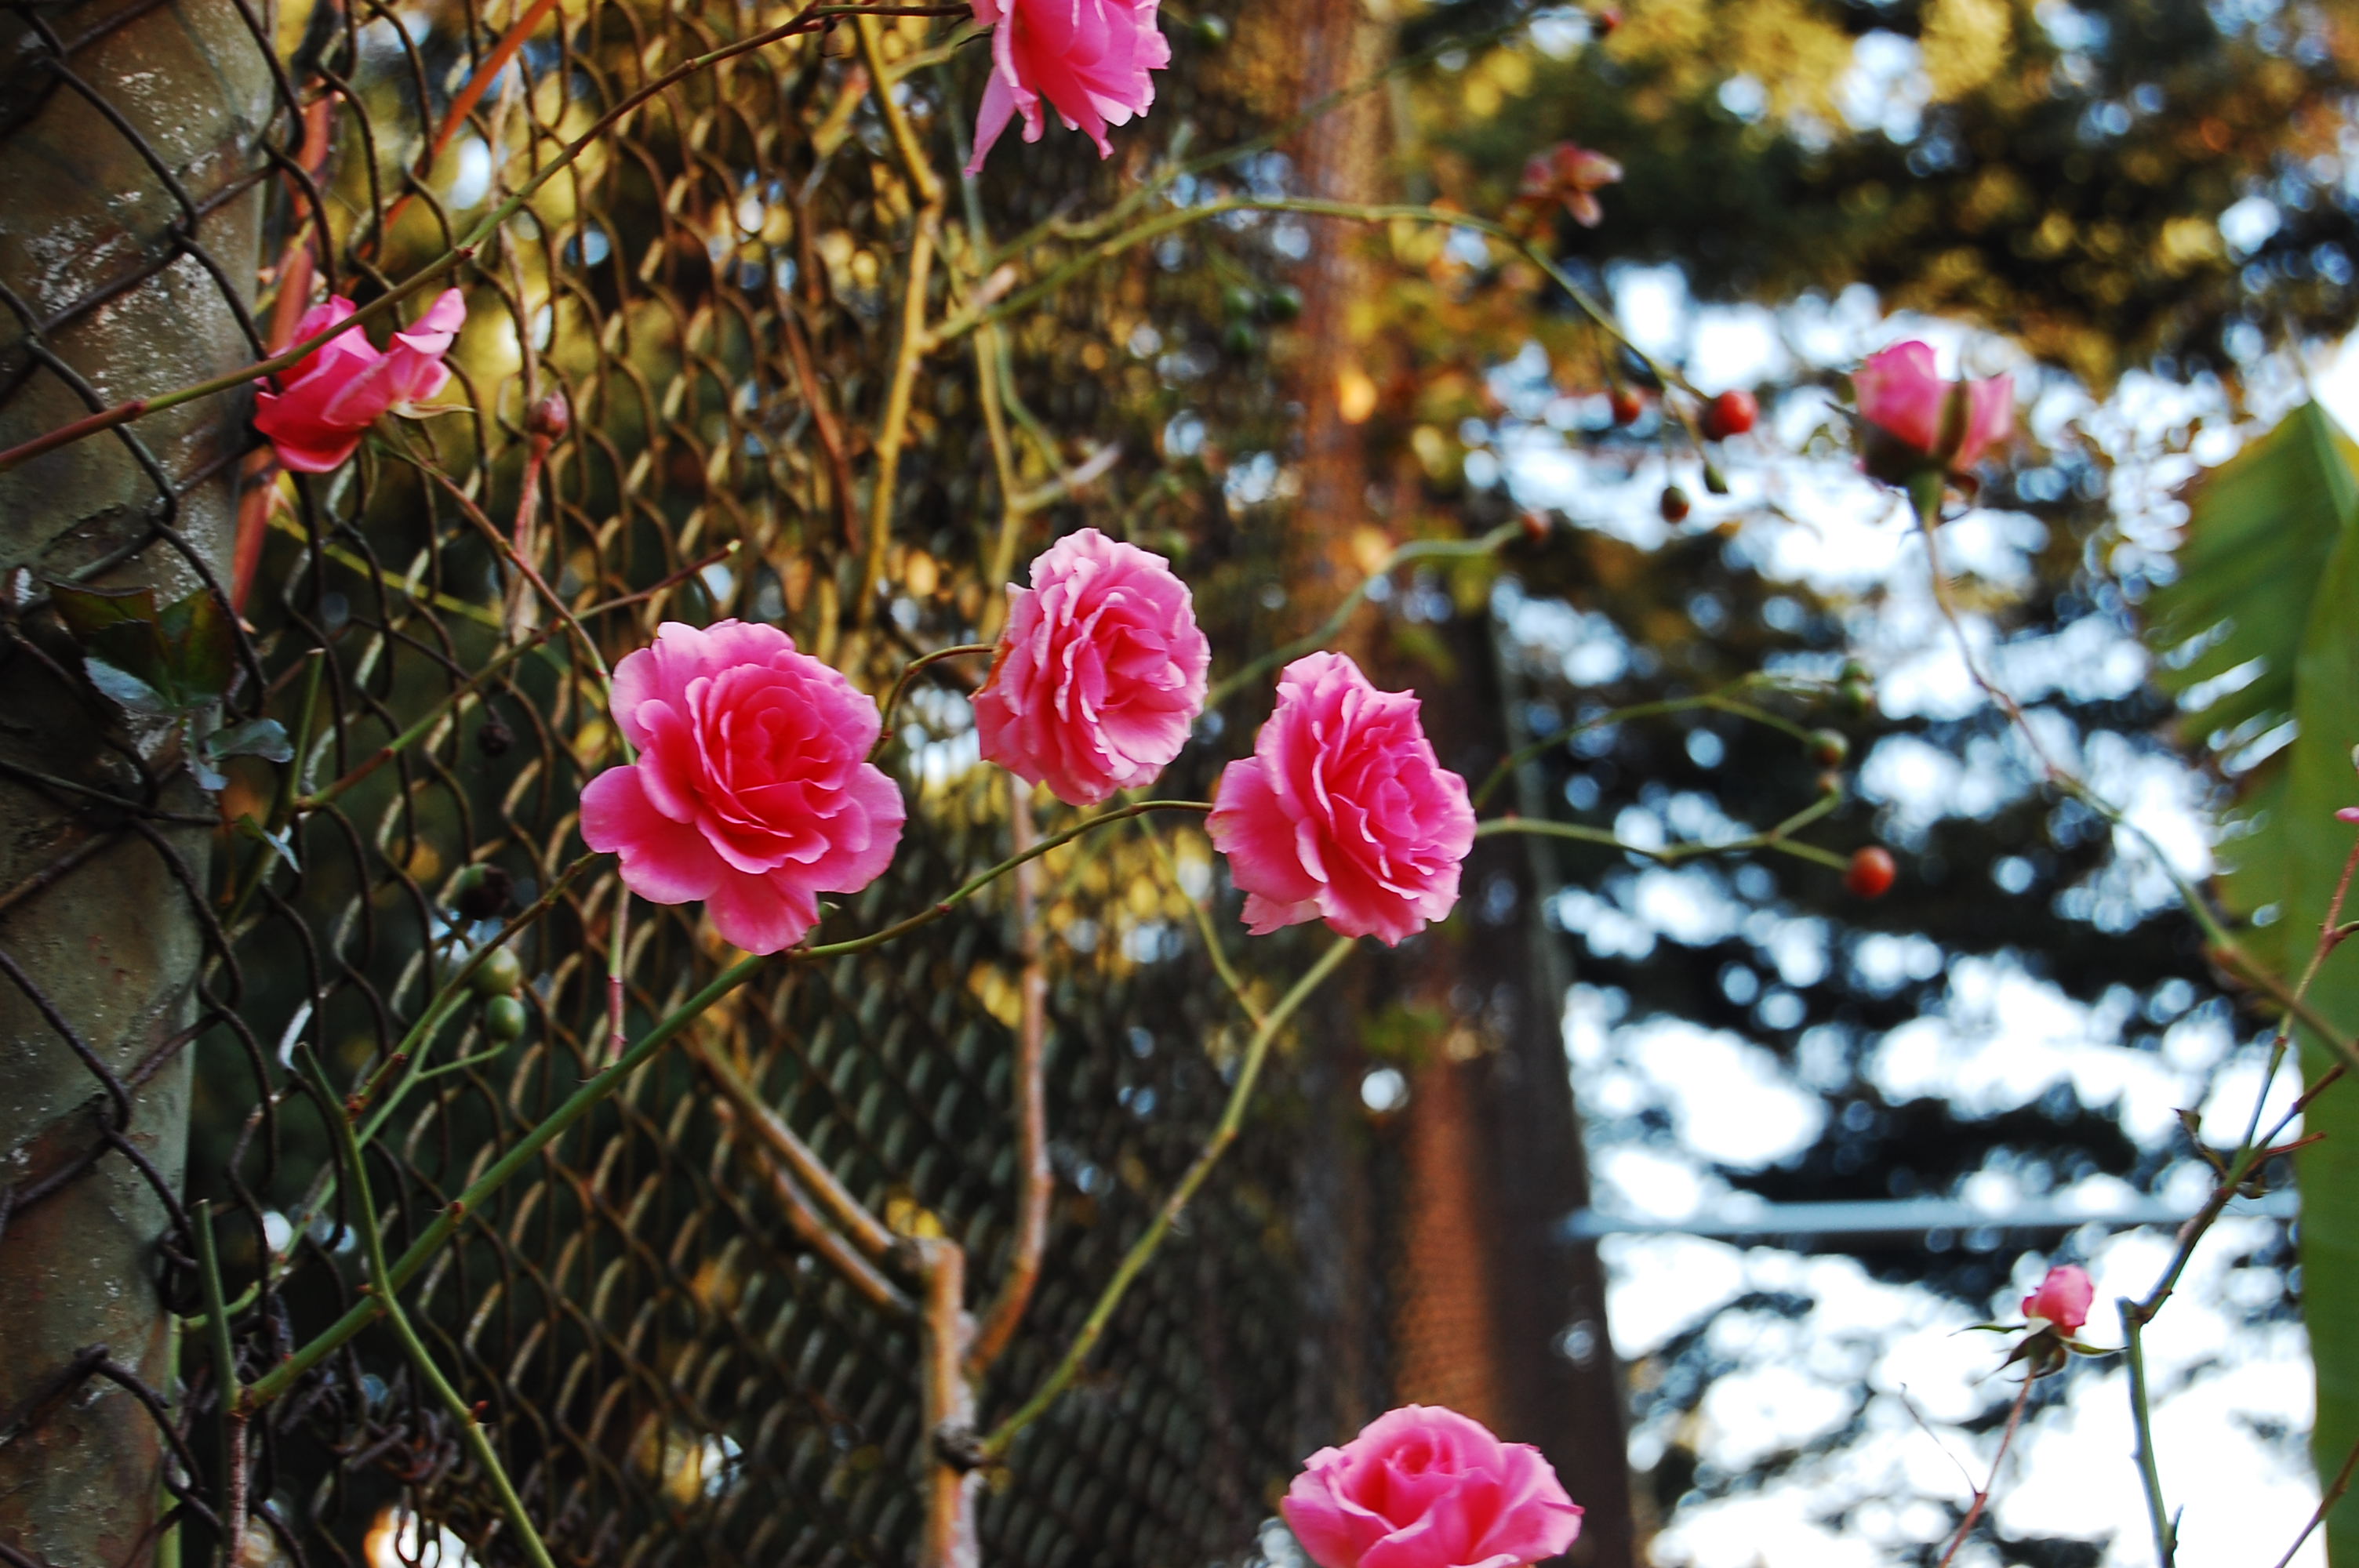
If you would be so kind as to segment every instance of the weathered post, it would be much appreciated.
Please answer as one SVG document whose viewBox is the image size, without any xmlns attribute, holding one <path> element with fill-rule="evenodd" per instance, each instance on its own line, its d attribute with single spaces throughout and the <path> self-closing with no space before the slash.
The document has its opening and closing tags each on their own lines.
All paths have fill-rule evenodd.
<svg viewBox="0 0 2359 1568">
<path fill-rule="evenodd" d="M 80 687 L 73 654 L 27 611 L 55 580 L 103 589 L 150 587 L 168 602 L 223 574 L 234 524 L 237 444 L 251 399 L 242 395 L 194 403 L 46 454 L 0 475 L 0 1545 L 54 1568 L 141 1563 L 153 1553 L 163 1447 L 158 1424 L 114 1372 L 168 1393 L 172 1325 L 158 1288 L 186 1140 L 201 926 L 168 849 L 202 890 L 211 835 L 168 816 L 207 812 L 210 800 L 170 764 L 168 729 L 124 730 Z M 262 16 L 238 0 L 94 0 L 0 7 L 0 449 L 112 405 L 220 374 L 253 357 L 232 290 L 250 290 L 257 272 L 261 191 L 251 178 L 273 100 Z"/>
</svg>

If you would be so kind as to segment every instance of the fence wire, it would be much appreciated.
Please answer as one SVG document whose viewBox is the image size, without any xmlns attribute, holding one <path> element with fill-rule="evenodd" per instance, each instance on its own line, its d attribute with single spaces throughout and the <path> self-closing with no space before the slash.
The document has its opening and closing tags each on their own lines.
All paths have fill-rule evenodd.
<svg viewBox="0 0 2359 1568">
<path fill-rule="evenodd" d="M 9 539 L 9 677 L 81 704 L 59 724 L 112 736 L 106 766 L 74 777 L 9 752 L 9 784 L 49 818 L 0 893 L 0 968 L 38 1018 L 12 1048 L 27 1059 L 69 1049 L 81 1081 L 14 1127 L 0 1190 L 0 1272 L 23 1268 L 79 1184 L 134 1181 L 158 1212 L 160 1265 L 118 1284 L 179 1314 L 158 1340 L 8 1356 L 0 1444 L 27 1452 L 96 1402 L 130 1408 L 167 1453 L 163 1530 L 114 1541 L 112 1561 L 214 1553 L 223 1496 L 219 1376 L 205 1358 L 196 1206 L 212 1215 L 240 1378 L 260 1378 L 359 1300 L 360 1261 L 324 1125 L 295 1071 L 307 1048 L 341 1090 L 381 1079 L 369 1167 L 396 1252 L 607 1059 L 607 957 L 618 932 L 612 862 L 577 864 L 580 786 L 619 755 L 583 639 L 552 625 L 488 532 L 536 564 L 610 663 L 672 618 L 775 620 L 874 690 L 914 651 L 972 638 L 985 614 L 1000 525 L 967 362 L 937 362 L 920 388 L 879 612 L 857 601 L 872 459 L 861 434 L 883 396 L 910 210 L 847 30 L 837 27 L 729 59 L 666 91 L 598 138 L 455 275 L 469 304 L 450 412 L 381 438 L 329 477 L 267 468 L 243 392 L 125 426 L 18 470 L 18 514 L 75 485 L 73 526 Z M 790 18 L 780 5 L 638 0 L 100 0 L 9 5 L 0 70 L 0 167 L 25 173 L 0 232 L 0 429 L 9 442 L 266 353 L 316 291 L 368 302 L 425 265 L 625 98 L 677 63 Z M 896 1562 L 918 1532 L 916 1335 L 856 1294 L 789 1229 L 740 1126 L 688 1053 L 670 1052 L 558 1140 L 406 1292 L 412 1314 L 484 1422 L 560 1560 L 611 1564 Z M 1172 1563 L 1241 1554 L 1295 1448 L 1297 1160 L 1256 1132 L 1120 1314 L 1091 1381 L 1018 1446 L 982 1511 L 994 1562 Z M 885 950 L 774 972 L 696 1025 L 867 1204 L 905 1230 L 961 1238 L 987 1282 L 1010 1243 L 1016 1179 L 1009 1061 L 1021 958 L 1005 895 Z M 1174 882 L 1140 838 L 1114 836 L 1049 861 L 1038 891 L 1053 928 L 1049 1082 L 1058 1190 L 1042 1291 L 986 1401 L 1036 1386 L 1219 1110 L 1235 1017 L 1182 926 L 1212 871 L 1201 834 L 1177 833 Z M 516 1554 L 456 1433 L 381 1327 L 353 1339 L 254 1420 L 241 1564 L 487 1563 Z M 240 616 L 225 722 L 277 718 L 298 753 L 287 767 L 233 761 L 216 802 L 190 788 L 172 748 L 90 691 L 41 603 L 46 583 L 212 593 Z M 832 918 L 847 933 L 897 919 L 1008 849 L 1006 787 L 980 770 L 956 677 L 916 692 L 893 760 L 913 811 L 894 870 Z M 1049 442 L 1111 422 L 1123 333 L 1163 285 L 1147 260 L 1016 341 L 1007 362 Z M 60 906 L 202 946 L 194 992 L 160 998 L 138 1049 L 54 979 Z M 636 1036 L 726 961 L 695 906 L 631 912 L 626 1028 Z M 545 903 L 518 939 L 527 1026 L 506 1040 L 483 1006 L 413 1038 L 429 999 L 473 947 Z M 989 189 L 1006 226 L 1045 219 L 1095 168 L 1053 144 Z M 958 52 L 908 78 L 911 114 L 947 146 L 968 61 Z M 54 144 L 144 178 L 115 191 L 30 174 Z M 0 1502 L 1 1559 L 77 1568 Z M 1182 107 L 1213 132 L 1250 126 L 1250 81 Z M 887 35 L 897 58 L 943 35 L 913 18 Z M 567 427 L 540 449 L 533 410 L 555 402 Z"/>
</svg>

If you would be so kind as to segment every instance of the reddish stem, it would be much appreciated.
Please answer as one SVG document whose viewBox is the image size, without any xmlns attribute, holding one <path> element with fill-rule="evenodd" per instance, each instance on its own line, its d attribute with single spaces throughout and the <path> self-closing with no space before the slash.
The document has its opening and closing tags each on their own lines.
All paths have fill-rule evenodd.
<svg viewBox="0 0 2359 1568">
<path fill-rule="evenodd" d="M 1972 1505 L 1936 1568 L 1948 1568 L 1985 1509 L 2025 1411 L 2034 1379 L 2027 1371 L 2010 1411 L 2000 1446 L 1992 1465 L 1989 1481 L 1974 1494 Z"/>
<path fill-rule="evenodd" d="M 1021 1011 L 1014 1073 L 1018 1139 L 1018 1214 L 1008 1271 L 965 1359 L 968 1377 L 979 1378 L 1005 1350 L 1020 1325 L 1038 1284 L 1048 1238 L 1053 1173 L 1049 1158 L 1045 1083 L 1046 980 L 1037 911 L 1036 863 L 1027 863 L 1015 873 L 1015 901 L 1023 968 L 1020 984 Z M 1013 787 L 1013 849 L 1021 855 L 1037 841 L 1028 790 L 1018 782 Z"/>
</svg>

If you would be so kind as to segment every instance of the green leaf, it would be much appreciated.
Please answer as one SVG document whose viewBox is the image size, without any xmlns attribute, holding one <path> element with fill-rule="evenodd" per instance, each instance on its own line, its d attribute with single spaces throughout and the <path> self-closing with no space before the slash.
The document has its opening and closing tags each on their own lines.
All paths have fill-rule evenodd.
<svg viewBox="0 0 2359 1568">
<path fill-rule="evenodd" d="M 52 583 L 51 599 L 62 622 L 83 649 L 91 678 L 103 693 L 134 711 L 155 714 L 185 714 L 226 696 L 234 676 L 234 630 L 228 613 L 211 591 L 201 589 L 159 610 L 152 591 L 107 592 Z"/>
<path fill-rule="evenodd" d="M 293 749 L 284 729 L 277 719 L 265 718 L 249 720 L 213 731 L 203 742 L 208 756 L 218 759 L 238 756 L 255 756 L 279 764 L 292 760 Z"/>
<path fill-rule="evenodd" d="M 208 589 L 201 588 L 163 610 L 160 627 L 170 656 L 174 684 L 192 707 L 226 697 L 234 675 L 235 640 L 230 615 L 219 599 Z"/>
<path fill-rule="evenodd" d="M 2194 495 L 2177 580 L 2149 600 L 2149 638 L 2165 658 L 2158 681 L 2183 697 L 2204 683 L 2242 671 L 2251 678 L 2206 693 L 2186 720 L 2190 741 L 2220 754 L 2289 724 L 2292 741 L 2243 777 L 2221 847 L 2223 897 L 2245 914 L 2274 907 L 2278 917 L 2246 941 L 2256 957 L 2292 979 L 2307 966 L 2355 834 L 2333 812 L 2359 801 L 2351 750 L 2359 738 L 2359 447 L 2315 405 L 2302 406 L 2206 481 Z M 2335 1473 L 2359 1440 L 2359 1098 L 2346 1084 L 2321 1097 L 2308 1110 L 2305 1130 L 2326 1136 L 2300 1152 L 2302 1293 L 2319 1390 L 2312 1455 L 2323 1475 Z M 2307 999 L 2347 1038 L 2359 1030 L 2359 942 L 2341 949 L 2322 968 Z M 2329 1519 L 2330 1559 L 2359 1564 L 2359 1509 L 2344 1509 Z M 2302 1069 L 2312 1079 L 2335 1059 L 2323 1040 L 2304 1037 Z"/>
<path fill-rule="evenodd" d="M 168 716 L 176 710 L 166 697 L 147 681 L 93 654 L 85 655 L 85 672 L 92 682 L 102 693 L 129 710 L 149 716 Z"/>
<path fill-rule="evenodd" d="M 2148 598 L 2147 639 L 2159 656 L 2157 684 L 2182 700 L 2215 681 L 2183 721 L 2187 741 L 2224 759 L 2295 719 L 2296 665 L 2330 559 L 2359 514 L 2359 446 L 2316 404 L 2306 404 L 2198 484 L 2185 536 L 2176 554 L 2179 578 Z M 2245 916 L 2283 902 L 2287 871 L 2283 778 L 2288 754 L 2281 750 L 2238 777 L 2238 802 L 2223 825 L 2221 893 L 2232 910 Z M 2291 927 L 2282 923 L 2255 933 L 2254 950 L 2281 968 L 2294 966 L 2284 942 Z"/>
<path fill-rule="evenodd" d="M 2293 965 L 2307 964 L 2355 834 L 2332 813 L 2359 801 L 2351 750 L 2359 740 L 2359 525 L 2353 525 L 2324 568 L 2293 675 L 2298 738 L 2291 748 L 2282 819 L 2272 830 L 2283 839 L 2286 869 L 2281 928 Z M 2297 1155 L 2302 1203 L 2299 1236 L 2304 1304 L 2319 1388 L 2312 1454 L 2322 1475 L 2334 1475 L 2359 1439 L 2359 1099 L 2347 1082 L 2321 1096 L 2308 1110 L 2304 1130 L 2326 1136 Z M 2345 944 L 2321 968 L 2308 999 L 2347 1040 L 2359 1029 L 2359 944 Z M 2359 1509 L 2343 1508 L 2329 1516 L 2329 1559 L 2342 1564 L 2359 1563 Z M 2312 1079 L 2335 1059 L 2325 1044 L 2304 1033 L 2302 1069 Z"/>
</svg>

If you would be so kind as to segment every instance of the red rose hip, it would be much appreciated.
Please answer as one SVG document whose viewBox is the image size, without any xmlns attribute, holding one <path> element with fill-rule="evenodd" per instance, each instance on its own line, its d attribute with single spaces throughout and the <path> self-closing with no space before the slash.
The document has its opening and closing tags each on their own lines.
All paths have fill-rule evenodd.
<svg viewBox="0 0 2359 1568">
<path fill-rule="evenodd" d="M 1844 876 L 1844 885 L 1851 893 L 1864 899 L 1877 899 L 1888 892 L 1897 881 L 1897 864 L 1889 852 L 1881 847 L 1871 846 L 1855 851 Z"/>
<path fill-rule="evenodd" d="M 1701 423 L 1704 433 L 1711 439 L 1719 440 L 1747 432 L 1754 427 L 1758 416 L 1758 404 L 1753 394 L 1739 389 L 1720 394 L 1708 403 L 1703 412 Z"/>
</svg>

